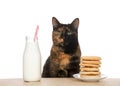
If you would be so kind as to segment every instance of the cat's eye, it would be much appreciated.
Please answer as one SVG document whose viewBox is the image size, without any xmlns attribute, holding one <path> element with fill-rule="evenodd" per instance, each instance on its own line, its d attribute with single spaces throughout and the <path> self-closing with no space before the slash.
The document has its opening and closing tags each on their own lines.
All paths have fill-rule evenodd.
<svg viewBox="0 0 120 86">
<path fill-rule="evenodd" d="M 58 35 L 61 35 L 63 33 L 59 31 L 54 32 Z"/>
</svg>

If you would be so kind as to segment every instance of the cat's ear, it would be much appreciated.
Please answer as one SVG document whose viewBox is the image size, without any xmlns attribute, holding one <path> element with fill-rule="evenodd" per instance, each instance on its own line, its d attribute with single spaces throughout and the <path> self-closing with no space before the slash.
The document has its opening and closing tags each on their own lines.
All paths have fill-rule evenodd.
<svg viewBox="0 0 120 86">
<path fill-rule="evenodd" d="M 75 18 L 71 24 L 75 29 L 78 29 L 79 23 L 79 18 L 76 18 L 76 20 Z"/>
<path fill-rule="evenodd" d="M 59 22 L 55 17 L 52 17 L 52 22 L 53 28 L 57 28 L 60 23 Z"/>
</svg>

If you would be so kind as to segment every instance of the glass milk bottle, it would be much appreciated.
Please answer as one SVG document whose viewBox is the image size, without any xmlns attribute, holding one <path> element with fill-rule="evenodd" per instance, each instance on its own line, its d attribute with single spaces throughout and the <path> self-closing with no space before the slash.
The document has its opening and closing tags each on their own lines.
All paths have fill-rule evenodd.
<svg viewBox="0 0 120 86">
<path fill-rule="evenodd" d="M 38 41 L 38 39 L 34 40 L 32 38 L 28 37 L 26 37 L 26 42 L 23 58 L 23 77 L 24 81 L 40 81 L 41 77 L 41 57 Z"/>
</svg>

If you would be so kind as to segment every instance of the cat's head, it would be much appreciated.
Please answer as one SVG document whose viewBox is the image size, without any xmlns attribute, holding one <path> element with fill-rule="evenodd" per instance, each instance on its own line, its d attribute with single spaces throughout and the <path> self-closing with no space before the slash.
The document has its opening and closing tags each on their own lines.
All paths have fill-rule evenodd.
<svg viewBox="0 0 120 86">
<path fill-rule="evenodd" d="M 52 35 L 53 43 L 54 46 L 58 46 L 60 49 L 66 53 L 71 53 L 75 52 L 76 48 L 77 50 L 78 44 L 78 33 L 79 19 L 77 18 L 73 20 L 71 24 L 63 24 L 58 21 L 54 16 L 52 19 L 53 31 Z"/>
</svg>

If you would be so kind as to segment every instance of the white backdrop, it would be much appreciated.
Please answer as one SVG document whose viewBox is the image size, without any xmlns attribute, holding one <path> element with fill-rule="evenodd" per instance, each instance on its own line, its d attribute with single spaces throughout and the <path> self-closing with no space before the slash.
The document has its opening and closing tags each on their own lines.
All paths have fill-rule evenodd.
<svg viewBox="0 0 120 86">
<path fill-rule="evenodd" d="M 119 0 L 58 0 L 6 0 L 0 0 L 0 78 L 22 78 L 22 67 L 23 53 L 25 45 L 25 36 L 34 36 L 35 29 L 38 24 L 40 28 L 38 35 L 39 39 L 39 44 L 42 56 L 42 66 L 43 66 L 46 59 L 48 58 L 52 44 L 52 25 L 51 20 L 54 15 L 60 22 L 65 23 L 70 23 L 72 22 L 74 18 L 78 17 L 80 19 L 79 34 L 79 42 L 81 47 L 82 53 L 82 55 L 94 55 L 101 56 L 102 58 L 101 72 L 109 77 L 119 77 L 120 79 L 120 53 L 119 55 L 120 49 L 120 30 L 119 32 L 120 26 L 120 4 Z"/>
</svg>

